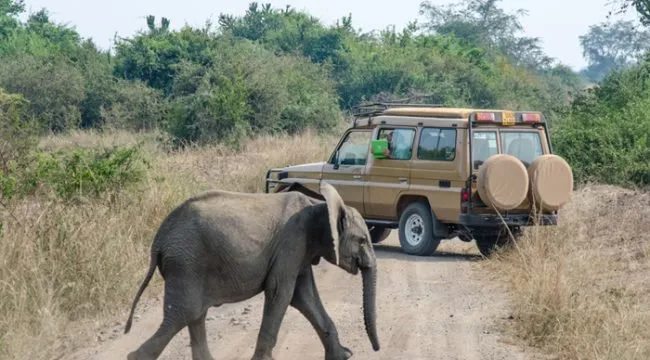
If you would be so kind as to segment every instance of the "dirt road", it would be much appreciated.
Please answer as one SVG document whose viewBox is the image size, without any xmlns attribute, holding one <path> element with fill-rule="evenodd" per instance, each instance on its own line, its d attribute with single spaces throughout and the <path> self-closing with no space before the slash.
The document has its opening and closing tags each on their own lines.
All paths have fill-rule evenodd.
<svg viewBox="0 0 650 360">
<path fill-rule="evenodd" d="M 354 352 L 353 360 L 371 359 L 442 359 L 446 360 L 531 359 L 515 347 L 502 342 L 493 327 L 496 323 L 507 322 L 509 314 L 504 293 L 475 269 L 479 260 L 473 243 L 466 244 L 456 240 L 442 245 L 439 254 L 429 258 L 405 256 L 400 249 L 395 230 L 392 235 L 376 248 L 379 270 L 378 277 L 377 320 L 381 351 L 374 352 L 365 333 L 362 318 L 362 291 L 360 275 L 354 277 L 323 261 L 315 269 L 317 285 L 325 306 L 338 328 L 342 343 Z M 262 294 L 242 303 L 225 305 L 209 311 L 207 329 L 211 352 L 216 359 L 249 360 L 252 355 L 262 314 L 263 298 Z M 162 312 L 160 302 L 141 302 L 136 313 L 138 317 L 129 335 L 123 335 L 123 324 L 106 330 L 100 336 L 110 339 L 65 358 L 69 360 L 91 359 L 96 360 L 123 359 L 153 333 L 159 324 Z M 290 307 L 284 319 L 274 353 L 275 359 L 323 359 L 323 349 L 313 328 L 296 310 Z M 162 354 L 161 359 L 191 359 L 188 331 L 184 329 L 175 337 Z"/>
</svg>

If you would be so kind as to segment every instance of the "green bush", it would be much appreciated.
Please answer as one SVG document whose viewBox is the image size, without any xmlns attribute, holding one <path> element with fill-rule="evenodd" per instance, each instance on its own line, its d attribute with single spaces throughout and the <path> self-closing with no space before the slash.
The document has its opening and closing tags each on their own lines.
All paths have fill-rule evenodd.
<svg viewBox="0 0 650 360">
<path fill-rule="evenodd" d="M 169 103 L 164 97 L 161 91 L 150 87 L 138 80 L 127 80 L 119 79 L 113 87 L 113 99 L 110 104 L 101 107 L 100 111 L 100 115 L 102 127 L 118 128 L 138 131 L 155 129 L 161 126 L 166 122 L 169 115 Z"/>
<path fill-rule="evenodd" d="M 77 198 L 86 197 L 100 198 L 104 196 L 118 193 L 130 185 L 137 184 L 142 179 L 148 163 L 141 153 L 138 146 L 116 147 L 108 149 L 83 149 L 63 150 L 51 153 L 40 151 L 35 152 L 31 155 L 30 168 L 12 168 L 0 178 L 0 185 L 4 199 L 9 199 L 28 196 L 37 192 L 52 193 L 56 199 L 67 201 Z"/>
<path fill-rule="evenodd" d="M 190 61 L 181 60 L 176 68 L 177 74 L 171 90 L 172 112 L 166 127 L 176 144 L 222 142 L 236 147 L 244 137 L 257 133 L 271 133 L 278 132 L 295 133 L 309 127 L 320 129 L 329 129 L 341 119 L 341 113 L 338 107 L 335 85 L 325 68 L 306 59 L 290 55 L 278 56 L 263 47 L 244 40 L 235 40 L 226 37 L 215 40 L 210 68 Z"/>
<path fill-rule="evenodd" d="M 650 79 L 649 64 L 645 63 L 628 70 L 612 74 L 605 79 L 598 89 L 581 95 L 575 100 L 570 108 L 562 113 L 561 119 L 556 122 L 552 129 L 552 138 L 555 152 L 564 157 L 572 166 L 577 184 L 589 181 L 634 187 L 638 186 L 645 187 L 650 186 L 650 119 Z"/>
<path fill-rule="evenodd" d="M 39 120 L 43 129 L 58 132 L 73 128 L 78 128 L 81 122 L 81 105 L 85 98 L 84 79 L 80 72 L 65 59 L 61 57 L 37 57 L 29 55 L 25 55 L 3 60 L 0 63 L 0 86 L 8 91 L 22 94 L 29 102 L 30 114 Z"/>
<path fill-rule="evenodd" d="M 51 188 L 61 198 L 67 200 L 77 196 L 84 196 L 99 197 L 106 193 L 112 193 L 119 192 L 128 185 L 139 182 L 144 174 L 143 161 L 138 146 L 130 147 L 116 147 L 109 149 L 78 149 L 62 151 L 57 153 L 38 153 L 36 167 L 25 180 L 30 185 L 42 184 Z"/>
</svg>

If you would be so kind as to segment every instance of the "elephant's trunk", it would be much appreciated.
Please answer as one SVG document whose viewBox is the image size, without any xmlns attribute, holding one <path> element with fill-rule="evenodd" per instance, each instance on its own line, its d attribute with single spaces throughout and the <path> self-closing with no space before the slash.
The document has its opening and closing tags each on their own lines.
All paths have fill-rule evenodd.
<svg viewBox="0 0 650 360">
<path fill-rule="evenodd" d="M 363 307 L 365 328 L 373 348 L 377 352 L 380 348 L 376 326 L 376 307 L 375 303 L 376 297 L 376 267 L 374 263 L 373 265 L 362 269 L 363 295 Z"/>
</svg>

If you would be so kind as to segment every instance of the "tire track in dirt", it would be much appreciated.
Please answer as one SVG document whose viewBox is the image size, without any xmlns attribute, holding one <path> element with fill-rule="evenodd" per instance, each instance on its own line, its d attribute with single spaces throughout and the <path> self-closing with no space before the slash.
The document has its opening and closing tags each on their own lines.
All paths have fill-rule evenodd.
<svg viewBox="0 0 650 360">
<path fill-rule="evenodd" d="M 493 323 L 509 316 L 505 294 L 474 269 L 477 258 L 473 243 L 465 244 L 457 240 L 442 245 L 436 255 L 429 257 L 416 257 L 402 254 L 395 230 L 386 241 L 375 247 L 378 259 L 377 316 L 378 334 L 381 345 L 380 352 L 373 352 L 363 326 L 361 276 L 352 276 L 324 261 L 314 268 L 317 286 L 325 307 L 337 327 L 342 344 L 352 350 L 354 360 L 373 359 L 391 360 L 396 359 L 468 360 L 499 359 L 535 359 L 513 346 L 500 342 L 497 334 L 490 330 Z M 261 321 L 264 297 L 260 294 L 246 301 L 210 309 L 208 313 L 207 331 L 214 360 L 249 360 L 253 353 Z M 106 331 L 114 332 L 113 339 L 79 351 L 63 360 L 91 360 L 124 359 L 156 330 L 162 317 L 161 302 L 148 302 L 149 308 L 139 307 L 140 319 L 135 321 L 130 333 L 123 336 L 123 325 Z M 295 308 L 289 307 L 282 324 L 274 354 L 275 359 L 324 359 L 324 352 L 318 336 L 307 320 Z M 191 360 L 188 330 L 184 328 L 170 343 L 161 356 L 161 360 Z M 473 254 L 465 254 L 469 248 Z"/>
</svg>

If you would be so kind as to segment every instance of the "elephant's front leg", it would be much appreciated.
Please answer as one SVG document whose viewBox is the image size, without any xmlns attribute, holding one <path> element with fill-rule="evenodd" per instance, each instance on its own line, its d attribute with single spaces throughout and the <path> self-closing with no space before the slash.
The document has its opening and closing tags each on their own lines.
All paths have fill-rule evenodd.
<svg viewBox="0 0 650 360">
<path fill-rule="evenodd" d="M 312 325 L 318 334 L 325 349 L 325 360 L 345 360 L 350 358 L 353 354 L 349 349 L 341 345 L 336 327 L 324 308 L 317 290 L 311 266 L 305 272 L 298 277 L 293 297 L 291 301 L 291 305 L 301 312 Z"/>
<path fill-rule="evenodd" d="M 296 277 L 286 278 L 280 278 L 276 275 L 270 275 L 267 281 L 265 291 L 265 299 L 262 324 L 259 332 L 255 351 L 252 360 L 273 360 L 272 351 L 276 344 L 278 332 L 287 309 L 291 300 L 295 285 Z"/>
</svg>

